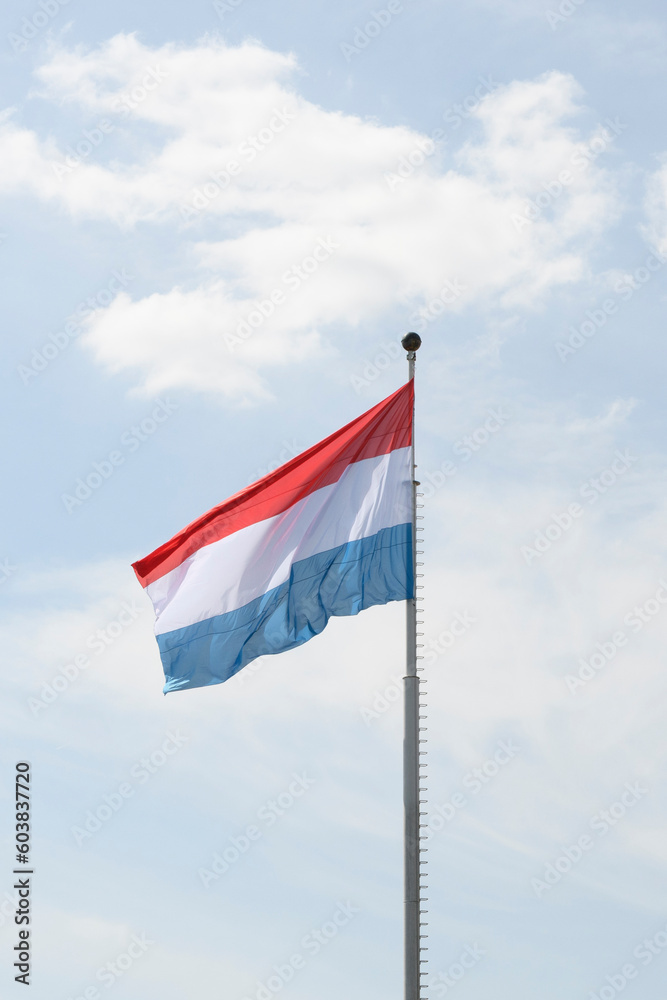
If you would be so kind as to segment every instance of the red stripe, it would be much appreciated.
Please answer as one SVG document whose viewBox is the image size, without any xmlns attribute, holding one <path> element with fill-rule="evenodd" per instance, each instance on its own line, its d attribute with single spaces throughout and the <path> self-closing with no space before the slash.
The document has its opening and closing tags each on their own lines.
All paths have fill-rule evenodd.
<svg viewBox="0 0 667 1000">
<path fill-rule="evenodd" d="M 333 434 L 203 515 L 149 555 L 133 564 L 138 579 L 144 587 L 177 567 L 197 550 L 245 527 L 281 513 L 311 493 L 340 479 L 347 466 L 360 460 L 379 456 L 410 445 L 412 440 L 413 384 L 411 380 L 395 393 Z"/>
</svg>

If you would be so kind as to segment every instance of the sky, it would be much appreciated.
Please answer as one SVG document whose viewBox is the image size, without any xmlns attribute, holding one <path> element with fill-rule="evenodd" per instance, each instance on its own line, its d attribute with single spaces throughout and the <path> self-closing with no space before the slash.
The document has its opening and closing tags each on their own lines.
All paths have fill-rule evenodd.
<svg viewBox="0 0 667 1000">
<path fill-rule="evenodd" d="M 428 959 L 425 996 L 473 1000 L 663 1000 L 667 961 L 664 641 L 667 636 L 664 356 L 667 234 L 667 26 L 662 3 L 610 0 L 393 0 L 389 3 L 245 0 L 95 4 L 77 0 L 7 0 L 0 15 L 0 239 L 4 353 L 0 372 L 4 485 L 0 573 L 3 630 L 0 933 L 2 995 L 17 996 L 14 778 L 17 761 L 32 765 L 32 1000 L 321 1000 L 402 997 L 402 678 L 405 611 L 399 602 L 331 621 L 324 633 L 298 649 L 253 663 L 225 685 L 165 695 L 151 609 L 130 567 L 196 517 L 393 393 L 408 377 L 401 336 L 418 331 L 416 443 L 424 510 L 424 664 L 428 681 Z"/>
</svg>

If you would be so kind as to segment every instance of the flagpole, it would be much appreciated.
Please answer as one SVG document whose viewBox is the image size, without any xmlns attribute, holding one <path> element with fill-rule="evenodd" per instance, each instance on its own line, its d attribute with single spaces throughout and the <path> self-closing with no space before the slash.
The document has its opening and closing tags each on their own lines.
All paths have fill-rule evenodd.
<svg viewBox="0 0 667 1000">
<path fill-rule="evenodd" d="M 411 452 L 412 573 L 415 587 L 414 596 L 406 601 L 406 673 L 404 679 L 404 923 L 404 1000 L 421 1000 L 421 953 L 427 949 L 421 947 L 422 904 L 420 869 L 421 862 L 420 833 L 420 765 L 419 738 L 420 680 L 417 669 L 417 600 L 416 596 L 417 542 L 416 536 L 417 524 L 416 506 L 417 492 L 414 435 L 414 409 L 413 405 L 413 430 Z M 411 332 L 404 336 L 401 342 L 407 353 L 410 380 L 414 380 L 416 352 L 422 344 L 418 334 Z"/>
</svg>

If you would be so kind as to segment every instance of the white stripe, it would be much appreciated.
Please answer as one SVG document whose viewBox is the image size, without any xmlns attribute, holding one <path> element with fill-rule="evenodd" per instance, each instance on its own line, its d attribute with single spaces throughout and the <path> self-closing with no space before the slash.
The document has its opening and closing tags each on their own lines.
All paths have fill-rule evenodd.
<svg viewBox="0 0 667 1000">
<path fill-rule="evenodd" d="M 292 563 L 410 520 L 410 448 L 402 448 L 385 455 L 350 464 L 338 482 L 316 491 L 280 514 L 243 528 L 233 534 L 201 548 L 178 567 L 146 587 L 156 610 L 156 635 L 172 631 L 239 608 L 288 580 Z"/>
</svg>

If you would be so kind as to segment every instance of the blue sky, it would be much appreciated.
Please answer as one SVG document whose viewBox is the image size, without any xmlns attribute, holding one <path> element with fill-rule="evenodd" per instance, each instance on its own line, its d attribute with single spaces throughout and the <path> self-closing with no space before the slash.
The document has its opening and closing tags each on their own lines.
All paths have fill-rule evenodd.
<svg viewBox="0 0 667 1000">
<path fill-rule="evenodd" d="M 667 940 L 664 766 L 664 641 L 667 630 L 663 339 L 667 245 L 667 25 L 659 3 L 476 0 L 462 7 L 434 0 L 386 4 L 233 2 L 92 4 L 8 2 L 0 31 L 0 219 L 5 354 L 1 378 L 5 485 L 0 567 L 6 668 L 2 701 L 4 886 L 0 885 L 0 978 L 11 992 L 13 815 L 9 792 L 16 759 L 30 759 L 34 772 L 34 1000 L 106 996 L 126 1000 L 401 997 L 401 714 L 397 699 L 405 615 L 398 603 L 330 623 L 323 635 L 281 658 L 260 660 L 224 686 L 164 696 L 151 612 L 129 566 L 199 514 L 392 393 L 407 377 L 399 337 L 419 329 L 417 447 L 425 498 L 425 638 L 430 690 L 429 997 L 664 999 Z"/>
</svg>

